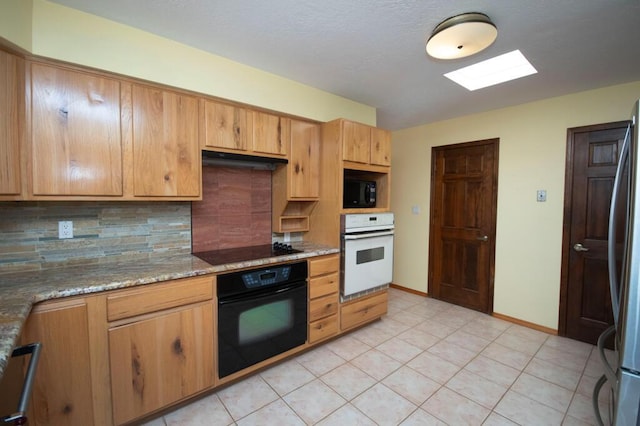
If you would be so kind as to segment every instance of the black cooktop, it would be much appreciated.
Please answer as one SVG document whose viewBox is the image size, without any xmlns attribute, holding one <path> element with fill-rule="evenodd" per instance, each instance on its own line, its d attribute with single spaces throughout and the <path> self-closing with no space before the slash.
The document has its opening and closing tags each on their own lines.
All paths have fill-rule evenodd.
<svg viewBox="0 0 640 426">
<path fill-rule="evenodd" d="M 235 248 L 215 250 L 211 251 L 193 253 L 193 255 L 214 266 L 223 264 L 240 262 L 256 260 L 285 255 L 299 253 L 303 250 L 294 249 L 291 245 L 279 243 L 261 245 Z"/>
</svg>

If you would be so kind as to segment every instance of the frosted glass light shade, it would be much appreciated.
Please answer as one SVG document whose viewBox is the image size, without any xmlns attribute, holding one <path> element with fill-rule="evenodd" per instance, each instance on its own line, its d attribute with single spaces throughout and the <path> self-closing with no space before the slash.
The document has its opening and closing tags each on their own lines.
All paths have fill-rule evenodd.
<svg viewBox="0 0 640 426">
<path fill-rule="evenodd" d="M 434 30 L 426 45 L 426 50 L 429 55 L 438 59 L 454 59 L 461 58 L 475 54 L 490 46 L 495 40 L 497 36 L 497 29 L 488 16 L 481 13 L 465 13 L 447 19 L 438 25 Z"/>
</svg>

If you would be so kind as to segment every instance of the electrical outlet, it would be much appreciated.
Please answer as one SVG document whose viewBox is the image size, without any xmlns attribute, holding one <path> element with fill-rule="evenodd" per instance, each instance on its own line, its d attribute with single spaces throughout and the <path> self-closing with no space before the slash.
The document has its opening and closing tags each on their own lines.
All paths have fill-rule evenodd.
<svg viewBox="0 0 640 426">
<path fill-rule="evenodd" d="M 71 221 L 59 221 L 58 225 L 58 238 L 61 239 L 72 239 L 73 237 L 73 222 Z"/>
</svg>

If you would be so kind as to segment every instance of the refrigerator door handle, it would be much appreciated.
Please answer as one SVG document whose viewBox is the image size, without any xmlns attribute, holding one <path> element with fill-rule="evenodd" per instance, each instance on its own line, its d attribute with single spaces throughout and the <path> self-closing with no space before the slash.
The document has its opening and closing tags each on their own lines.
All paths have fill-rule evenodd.
<svg viewBox="0 0 640 426">
<path fill-rule="evenodd" d="M 605 352 L 605 345 L 606 341 L 611 335 L 615 334 L 616 329 L 614 325 L 612 325 L 605 330 L 599 337 L 597 343 L 598 354 L 604 367 L 604 372 L 607 379 L 613 386 L 617 380 L 616 371 L 611 365 L 606 357 Z"/>
<path fill-rule="evenodd" d="M 617 274 L 617 262 L 615 250 L 616 238 L 615 234 L 616 230 L 616 202 L 620 188 L 621 177 L 625 162 L 629 155 L 630 134 L 631 124 L 628 125 L 618 163 L 612 191 L 611 205 L 609 217 L 608 242 L 608 266 L 610 290 L 612 307 L 614 319 L 614 323 L 617 327 L 619 312 L 619 286 Z"/>
<path fill-rule="evenodd" d="M 592 396 L 592 406 L 595 414 L 596 420 L 598 426 L 605 426 L 602 417 L 600 410 L 599 403 L 599 395 L 601 390 L 605 383 L 606 383 L 607 379 L 606 375 L 602 375 L 598 380 L 594 388 Z M 609 418 L 611 419 L 614 417 L 610 416 Z"/>
</svg>

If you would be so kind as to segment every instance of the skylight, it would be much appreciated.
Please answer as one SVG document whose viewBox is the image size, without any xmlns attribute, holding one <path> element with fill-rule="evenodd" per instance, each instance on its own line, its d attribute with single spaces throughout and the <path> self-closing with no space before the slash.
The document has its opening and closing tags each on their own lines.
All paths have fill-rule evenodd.
<svg viewBox="0 0 640 426">
<path fill-rule="evenodd" d="M 518 49 L 508 53 L 444 74 L 444 76 L 448 78 L 471 91 L 491 86 L 537 73 L 537 71 L 522 54 Z"/>
</svg>

